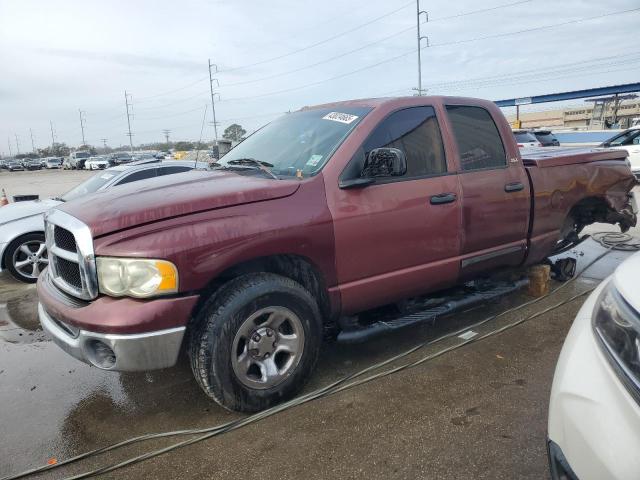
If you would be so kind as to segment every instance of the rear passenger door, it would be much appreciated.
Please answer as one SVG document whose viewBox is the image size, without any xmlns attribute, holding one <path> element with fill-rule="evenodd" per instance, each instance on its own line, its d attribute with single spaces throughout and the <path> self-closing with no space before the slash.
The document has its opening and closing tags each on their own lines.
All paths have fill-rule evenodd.
<svg viewBox="0 0 640 480">
<path fill-rule="evenodd" d="M 516 157 L 510 160 L 497 126 L 488 110 L 478 106 L 446 105 L 446 111 L 457 149 L 459 176 L 462 194 L 462 213 L 463 235 L 461 264 L 463 276 L 468 276 L 491 267 L 518 265 L 524 259 L 530 212 L 530 190 L 527 176 L 521 161 Z"/>
</svg>

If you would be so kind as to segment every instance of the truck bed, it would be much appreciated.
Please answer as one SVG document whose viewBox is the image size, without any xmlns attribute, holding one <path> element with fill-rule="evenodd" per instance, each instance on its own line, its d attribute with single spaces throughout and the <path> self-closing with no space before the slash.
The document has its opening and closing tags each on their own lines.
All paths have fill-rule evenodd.
<svg viewBox="0 0 640 480">
<path fill-rule="evenodd" d="M 622 160 L 627 156 L 627 152 L 623 151 L 603 148 L 587 148 L 565 147 L 544 147 L 528 150 L 524 150 L 521 154 L 523 160 L 523 164 L 527 167 L 534 167 L 542 168 L 562 166 L 595 162 L 595 161 L 616 160 Z"/>
<path fill-rule="evenodd" d="M 529 177 L 532 196 L 532 221 L 530 227 L 530 250 L 527 260 L 529 264 L 541 261 L 553 250 L 553 246 L 561 237 L 562 228 L 572 208 L 585 199 L 598 200 L 615 211 L 620 211 L 628 201 L 628 194 L 636 180 L 629 175 L 629 167 L 626 160 L 627 152 L 600 148 L 582 148 L 546 147 L 522 152 L 523 163 Z"/>
</svg>

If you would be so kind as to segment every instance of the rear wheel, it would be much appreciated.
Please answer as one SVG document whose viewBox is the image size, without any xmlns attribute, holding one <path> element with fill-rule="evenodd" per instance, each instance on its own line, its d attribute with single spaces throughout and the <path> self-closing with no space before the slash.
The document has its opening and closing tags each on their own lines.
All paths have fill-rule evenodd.
<svg viewBox="0 0 640 480">
<path fill-rule="evenodd" d="M 17 238 L 10 243 L 5 252 L 5 264 L 10 273 L 18 280 L 27 283 L 35 283 L 42 270 L 48 265 L 48 260 L 45 242 L 45 237 L 43 233 L 30 233 Z"/>
<path fill-rule="evenodd" d="M 202 308 L 193 327 L 190 342 L 190 354 L 192 369 L 197 381 L 205 393 L 225 408 L 248 412 L 259 411 L 292 397 L 302 388 L 316 364 L 322 338 L 322 321 L 317 304 L 309 292 L 291 279 L 270 273 L 259 273 L 246 275 L 233 280 L 221 288 Z"/>
</svg>

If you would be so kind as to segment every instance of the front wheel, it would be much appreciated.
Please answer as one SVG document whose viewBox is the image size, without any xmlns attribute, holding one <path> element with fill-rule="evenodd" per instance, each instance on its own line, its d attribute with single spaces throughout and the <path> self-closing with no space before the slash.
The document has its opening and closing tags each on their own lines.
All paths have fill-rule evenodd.
<svg viewBox="0 0 640 480">
<path fill-rule="evenodd" d="M 27 283 L 35 283 L 42 270 L 48 265 L 48 260 L 45 242 L 45 237 L 43 233 L 36 232 L 21 236 L 11 242 L 6 249 L 4 261 L 7 268 L 12 275 L 18 280 Z"/>
<path fill-rule="evenodd" d="M 190 342 L 190 354 L 192 370 L 197 381 L 206 394 L 227 409 L 249 412 L 262 410 L 292 397 L 301 389 L 313 370 L 318 358 L 322 337 L 322 319 L 316 302 L 308 291 L 291 279 L 270 273 L 247 274 L 229 282 L 213 295 L 200 311 L 193 326 Z"/>
</svg>

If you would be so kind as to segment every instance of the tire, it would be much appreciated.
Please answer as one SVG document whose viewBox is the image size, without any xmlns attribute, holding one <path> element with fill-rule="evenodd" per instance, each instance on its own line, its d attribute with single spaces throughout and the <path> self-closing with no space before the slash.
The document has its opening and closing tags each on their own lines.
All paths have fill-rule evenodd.
<svg viewBox="0 0 640 480">
<path fill-rule="evenodd" d="M 245 412 L 260 411 L 292 397 L 303 387 L 316 365 L 322 340 L 322 320 L 319 308 L 312 295 L 299 284 L 289 278 L 269 273 L 257 273 L 242 276 L 230 281 L 211 296 L 200 310 L 191 329 L 189 353 L 193 373 L 199 385 L 208 396 L 226 409 Z M 282 350 L 295 336 L 298 347 L 295 354 Z M 278 367 L 274 370 L 265 368 L 266 364 Z M 283 322 L 274 331 L 271 327 L 279 322 Z"/>
<path fill-rule="evenodd" d="M 36 232 L 27 234 L 17 238 L 10 242 L 5 251 L 4 262 L 7 269 L 15 279 L 25 283 L 35 283 L 39 275 L 48 263 L 46 247 L 44 249 L 45 241 L 44 233 Z M 24 247 L 30 251 L 28 255 L 25 249 L 21 247 Z M 42 245 L 42 249 L 38 248 Z M 34 264 L 37 265 L 34 269 Z"/>
</svg>

